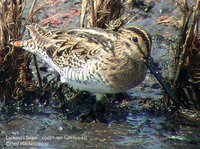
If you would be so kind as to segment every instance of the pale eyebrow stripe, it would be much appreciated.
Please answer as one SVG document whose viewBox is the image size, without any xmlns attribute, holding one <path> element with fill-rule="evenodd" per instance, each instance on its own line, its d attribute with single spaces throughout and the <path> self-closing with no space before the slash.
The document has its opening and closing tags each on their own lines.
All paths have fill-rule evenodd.
<svg viewBox="0 0 200 149">
<path fill-rule="evenodd" d="M 147 45 L 147 49 L 150 49 L 151 48 L 152 40 L 150 35 L 145 31 L 140 28 L 136 27 L 131 27 L 129 28 L 125 28 L 129 30 L 130 30 L 139 35 L 140 35 L 143 40 L 146 41 Z"/>
</svg>

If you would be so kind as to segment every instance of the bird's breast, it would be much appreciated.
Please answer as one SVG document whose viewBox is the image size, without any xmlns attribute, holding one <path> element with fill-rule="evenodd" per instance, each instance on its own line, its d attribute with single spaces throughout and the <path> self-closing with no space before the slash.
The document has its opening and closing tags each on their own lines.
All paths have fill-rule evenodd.
<svg viewBox="0 0 200 149">
<path fill-rule="evenodd" d="M 65 78 L 66 82 L 76 89 L 87 91 L 95 93 L 117 93 L 126 91 L 136 86 L 141 83 L 144 79 L 146 74 L 146 67 L 142 62 L 138 62 L 129 60 L 125 61 L 116 60 L 112 60 L 108 62 L 110 60 L 104 60 L 104 62 L 99 62 L 99 64 L 91 64 L 88 66 L 84 68 L 80 69 L 68 68 L 64 68 L 61 72 L 61 76 Z"/>
</svg>

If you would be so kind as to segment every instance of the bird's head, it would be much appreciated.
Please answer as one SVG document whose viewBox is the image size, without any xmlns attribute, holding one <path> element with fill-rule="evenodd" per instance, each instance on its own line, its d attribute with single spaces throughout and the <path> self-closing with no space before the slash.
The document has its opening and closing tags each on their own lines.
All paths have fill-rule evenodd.
<svg viewBox="0 0 200 149">
<path fill-rule="evenodd" d="M 120 34 L 121 32 L 121 38 L 123 38 L 123 44 L 126 48 L 126 54 L 135 59 L 136 60 L 143 60 L 145 58 L 150 56 L 151 50 L 152 42 L 150 34 L 146 31 L 138 27 L 134 26 L 130 27 L 128 27 L 120 29 L 119 32 Z"/>
</svg>

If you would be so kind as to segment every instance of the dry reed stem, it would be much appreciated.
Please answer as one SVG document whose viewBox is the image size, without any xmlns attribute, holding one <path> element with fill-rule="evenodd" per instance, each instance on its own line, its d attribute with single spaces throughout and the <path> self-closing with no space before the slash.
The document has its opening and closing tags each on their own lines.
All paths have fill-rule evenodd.
<svg viewBox="0 0 200 149">
<path fill-rule="evenodd" d="M 26 90 L 32 90 L 34 87 L 34 82 L 32 82 L 31 77 L 31 73 L 29 69 L 30 59 L 22 50 L 12 47 L 8 46 L 11 39 L 16 40 L 18 40 L 22 38 L 22 36 L 21 31 L 23 27 L 22 24 L 22 14 L 25 8 L 25 1 L 21 0 L 11 1 L 13 0 L 4 0 L 6 1 L 1 1 L 1 5 L 2 9 L 0 9 L 0 23 L 1 21 L 0 26 L 2 32 L 0 32 L 1 43 L 0 52 L 0 65 L 1 69 L 0 86 L 0 94 L 1 98 L 10 100 L 11 99 L 23 99 Z"/>
<path fill-rule="evenodd" d="M 177 50 L 176 54 L 178 58 L 175 64 L 176 65 L 175 69 L 176 71 L 174 80 L 173 85 L 173 89 L 177 91 L 176 92 L 180 99 L 183 105 L 185 105 L 189 106 L 188 103 L 194 103 L 192 104 L 195 108 L 200 109 L 200 78 L 195 77 L 199 75 L 200 65 L 199 67 L 200 57 L 200 50 L 199 52 L 200 45 L 200 41 L 198 33 L 199 14 L 200 12 L 200 0 L 196 0 L 196 4 L 193 8 L 193 11 L 192 11 L 188 9 L 187 0 L 183 0 L 183 8 L 185 9 L 182 9 L 183 13 L 182 23 L 180 29 L 179 41 Z"/>
<path fill-rule="evenodd" d="M 82 5 L 81 14 L 80 23 L 80 27 L 84 27 L 85 15 L 86 15 L 87 7 L 87 0 L 82 0 Z"/>
<path fill-rule="evenodd" d="M 119 0 L 99 0 L 93 1 L 95 0 L 88 0 L 90 1 L 83 0 L 82 3 L 82 7 L 80 23 L 80 27 L 84 27 L 84 25 L 85 21 L 87 25 L 85 26 L 90 27 L 94 27 L 107 28 L 111 29 L 116 30 L 126 23 L 130 19 L 130 15 L 128 14 L 124 14 L 131 2 L 129 0 L 124 2 L 123 2 Z M 86 18 L 86 14 L 88 14 L 87 21 Z M 127 4 L 128 2 L 128 6 Z"/>
</svg>

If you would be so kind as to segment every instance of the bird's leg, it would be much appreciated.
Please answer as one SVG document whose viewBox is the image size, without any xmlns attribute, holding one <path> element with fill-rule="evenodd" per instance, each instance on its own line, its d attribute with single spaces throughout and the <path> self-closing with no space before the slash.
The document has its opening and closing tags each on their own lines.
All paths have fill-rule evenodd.
<svg viewBox="0 0 200 149">
<path fill-rule="evenodd" d="M 96 120 L 98 120 L 102 122 L 105 122 L 106 124 L 106 121 L 104 117 L 104 114 L 106 110 L 105 107 L 104 103 L 102 103 L 103 99 L 104 97 L 105 99 L 105 94 L 96 94 L 96 100 L 92 110 L 92 112 L 94 115 Z"/>
<path fill-rule="evenodd" d="M 103 98 L 105 94 L 96 94 L 96 101 L 101 101 Z"/>
<path fill-rule="evenodd" d="M 89 113 L 85 115 L 82 115 L 81 118 L 83 120 L 89 118 L 89 117 L 96 121 L 98 120 L 99 121 L 107 123 L 106 122 L 105 118 L 104 120 L 105 106 L 102 102 L 102 99 L 106 96 L 103 94 L 94 94 L 96 95 L 96 99 L 94 104 L 91 108 Z"/>
<path fill-rule="evenodd" d="M 93 112 L 96 114 L 101 113 L 105 110 L 105 106 L 103 105 L 102 101 L 105 96 L 105 94 L 96 94 L 96 99 L 95 103 L 93 107 Z"/>
</svg>

